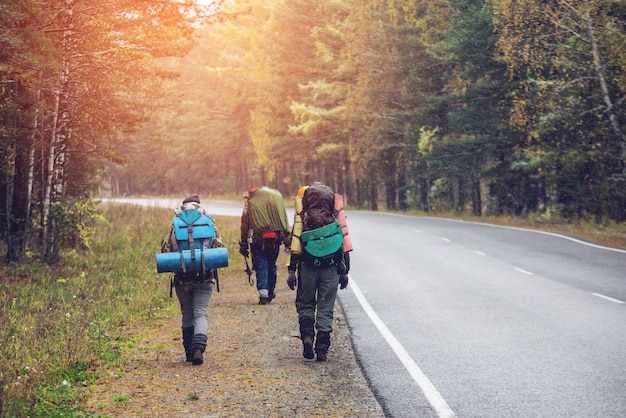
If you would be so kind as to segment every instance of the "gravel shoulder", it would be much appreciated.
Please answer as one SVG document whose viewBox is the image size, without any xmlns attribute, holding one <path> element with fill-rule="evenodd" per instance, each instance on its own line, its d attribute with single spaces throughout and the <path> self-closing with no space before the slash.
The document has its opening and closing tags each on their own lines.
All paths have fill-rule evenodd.
<svg viewBox="0 0 626 418">
<path fill-rule="evenodd" d="M 88 411 L 97 416 L 132 417 L 385 417 L 382 409 L 372 393 L 356 361 L 351 343 L 350 332 L 338 302 L 335 307 L 334 329 L 328 363 L 303 359 L 294 301 L 296 295 L 284 283 L 284 272 L 279 269 L 276 299 L 269 305 L 259 306 L 256 288 L 248 284 L 242 265 L 234 265 L 225 270 L 220 277 L 221 292 L 215 292 L 209 307 L 209 340 L 204 364 L 195 367 L 185 362 L 180 337 L 180 316 L 176 296 L 171 299 L 174 314 L 164 314 L 159 319 L 140 326 L 129 325 L 129 333 L 136 337 L 133 346 L 125 349 L 128 360 L 122 368 L 99 370 L 97 384 L 88 389 L 86 395 Z M 284 260 L 279 259 L 279 266 L 285 265 Z"/>
</svg>

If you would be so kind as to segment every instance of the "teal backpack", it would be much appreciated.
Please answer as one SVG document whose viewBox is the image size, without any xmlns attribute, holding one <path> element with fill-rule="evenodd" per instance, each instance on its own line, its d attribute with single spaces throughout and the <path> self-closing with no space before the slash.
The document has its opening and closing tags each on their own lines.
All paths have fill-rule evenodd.
<svg viewBox="0 0 626 418">
<path fill-rule="evenodd" d="M 171 252 L 156 254 L 157 272 L 176 272 L 184 282 L 191 281 L 203 281 L 210 277 L 211 273 L 216 273 L 216 268 L 228 266 L 228 250 L 224 247 L 210 248 L 215 236 L 215 227 L 212 219 L 209 215 L 201 213 L 196 209 L 183 210 L 176 216 L 171 219 L 178 249 Z"/>
<path fill-rule="evenodd" d="M 303 252 L 312 266 L 322 268 L 334 265 L 340 261 L 341 255 L 341 248 L 343 241 L 343 231 L 337 220 L 334 208 L 335 194 L 329 186 L 319 183 L 315 183 L 304 190 L 302 211 L 303 231 L 300 238 L 302 243 Z"/>
<path fill-rule="evenodd" d="M 313 257 L 325 257 L 336 253 L 341 248 L 343 241 L 343 234 L 342 229 L 338 222 L 334 222 L 327 225 L 311 230 L 303 232 L 301 238 L 304 250 Z"/>
</svg>

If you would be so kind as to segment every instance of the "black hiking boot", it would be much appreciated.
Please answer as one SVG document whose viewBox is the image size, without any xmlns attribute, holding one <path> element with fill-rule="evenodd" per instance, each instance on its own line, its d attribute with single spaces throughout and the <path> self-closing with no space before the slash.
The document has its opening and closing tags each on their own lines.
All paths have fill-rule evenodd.
<svg viewBox="0 0 626 418">
<path fill-rule="evenodd" d="M 198 365 L 203 364 L 203 354 L 206 348 L 207 344 L 207 334 L 194 334 L 193 338 L 193 342 L 191 348 L 192 357 L 191 361 L 193 365 Z"/>
<path fill-rule="evenodd" d="M 186 362 L 192 362 L 193 358 L 192 349 L 192 344 L 194 333 L 194 326 L 182 328 L 182 341 L 185 352 Z"/>
<path fill-rule="evenodd" d="M 327 353 L 330 346 L 330 333 L 323 331 L 318 332 L 315 344 L 315 351 L 317 354 L 317 361 L 323 362 L 327 361 Z"/>
<path fill-rule="evenodd" d="M 314 359 L 313 343 L 315 334 L 314 324 L 314 320 L 309 318 L 299 320 L 300 333 L 303 346 L 303 357 L 307 359 Z"/>
<path fill-rule="evenodd" d="M 260 297 L 259 300 L 258 304 L 261 305 L 268 305 L 270 302 L 269 298 L 265 297 Z"/>
<path fill-rule="evenodd" d="M 307 359 L 313 359 L 314 357 L 313 344 L 313 337 L 309 335 L 305 335 L 302 339 L 303 345 L 303 357 Z"/>
<path fill-rule="evenodd" d="M 203 353 L 201 349 L 197 348 L 195 348 L 192 353 L 192 364 L 195 365 L 199 365 L 203 364 Z"/>
</svg>

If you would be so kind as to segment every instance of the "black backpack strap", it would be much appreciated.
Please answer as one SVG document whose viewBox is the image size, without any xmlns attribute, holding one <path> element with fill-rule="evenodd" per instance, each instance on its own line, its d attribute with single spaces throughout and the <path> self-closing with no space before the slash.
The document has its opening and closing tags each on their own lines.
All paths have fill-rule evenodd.
<svg viewBox="0 0 626 418">
<path fill-rule="evenodd" d="M 194 224 L 189 224 L 187 225 L 188 235 L 188 243 L 190 251 L 190 255 L 192 262 L 195 261 L 195 250 L 194 246 L 193 229 Z"/>
<path fill-rule="evenodd" d="M 184 258 L 182 249 L 179 252 L 181 261 L 182 273 L 185 274 L 186 272 L 186 267 Z"/>
<path fill-rule="evenodd" d="M 206 278 L 206 267 L 204 257 L 204 245 L 202 245 L 200 250 L 201 266 L 202 276 L 201 276 L 203 279 Z"/>
</svg>

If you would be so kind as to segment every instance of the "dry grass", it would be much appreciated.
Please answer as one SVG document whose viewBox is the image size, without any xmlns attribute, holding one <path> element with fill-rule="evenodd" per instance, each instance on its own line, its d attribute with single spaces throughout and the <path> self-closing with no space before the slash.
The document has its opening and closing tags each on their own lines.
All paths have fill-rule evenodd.
<svg viewBox="0 0 626 418">
<path fill-rule="evenodd" d="M 584 241 L 613 248 L 626 249 L 626 223 L 612 223 L 606 226 L 594 224 L 585 221 L 573 222 L 569 222 L 559 219 L 550 219 L 538 216 L 523 217 L 495 216 L 486 216 L 478 217 L 465 214 L 450 213 L 436 214 L 437 217 L 462 220 L 470 222 L 484 223 L 526 229 L 537 230 L 564 235 Z M 408 214 L 419 216 L 429 216 L 436 217 L 432 214 L 426 214 L 422 212 L 409 212 Z M 397 212 L 395 213 L 407 214 L 407 212 Z"/>
<path fill-rule="evenodd" d="M 626 249 L 626 224 L 613 225 L 609 227 L 598 226 L 582 222 L 578 223 L 554 222 L 537 220 L 514 218 L 503 218 L 487 217 L 483 218 L 470 219 L 476 222 L 482 222 L 499 225 L 528 229 L 539 230 L 563 235 L 604 246 L 623 249 Z"/>
</svg>

